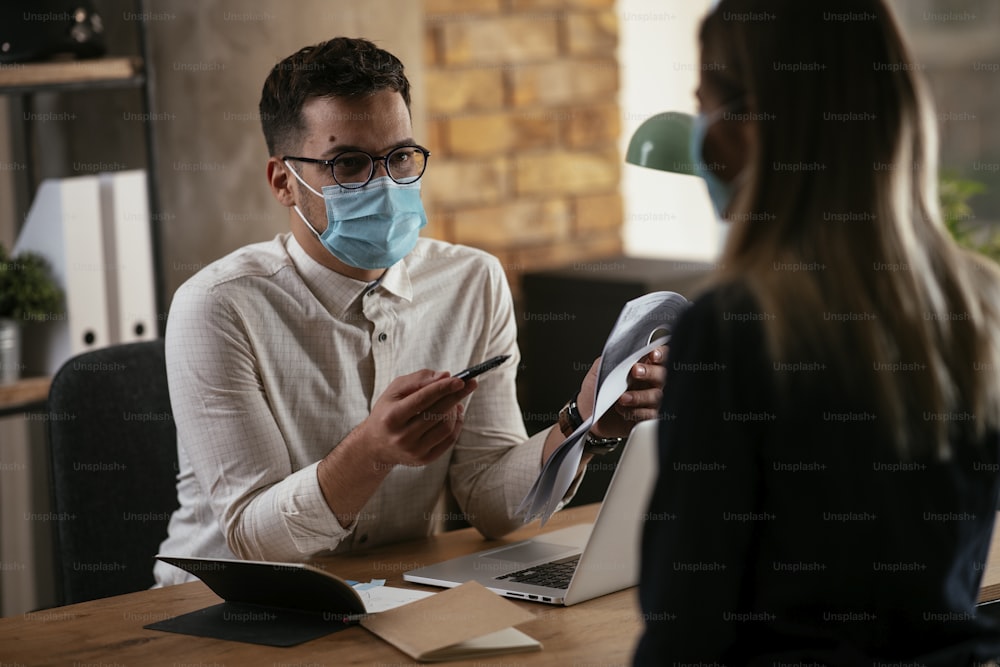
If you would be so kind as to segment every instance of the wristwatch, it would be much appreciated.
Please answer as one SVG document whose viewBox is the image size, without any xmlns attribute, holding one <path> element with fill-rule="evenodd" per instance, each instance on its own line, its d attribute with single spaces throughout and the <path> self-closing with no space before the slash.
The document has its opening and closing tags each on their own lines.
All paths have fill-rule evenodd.
<svg viewBox="0 0 1000 667">
<path fill-rule="evenodd" d="M 578 428 L 582 425 L 583 419 L 579 411 L 577 404 L 578 394 L 575 394 L 560 411 L 558 415 L 558 423 L 560 430 L 565 437 L 569 436 Z"/>
<path fill-rule="evenodd" d="M 578 393 L 560 410 L 558 418 L 559 427 L 564 436 L 568 437 L 583 423 L 583 419 L 579 411 L 577 403 Z M 607 438 L 598 437 L 588 432 L 584 437 L 584 453 L 592 455 L 604 455 L 613 451 L 627 439 L 619 437 Z"/>
<path fill-rule="evenodd" d="M 585 435 L 583 452 L 584 454 L 599 455 L 607 454 L 612 452 L 619 446 L 627 440 L 623 437 L 617 437 L 603 438 L 595 436 L 589 432 Z"/>
</svg>

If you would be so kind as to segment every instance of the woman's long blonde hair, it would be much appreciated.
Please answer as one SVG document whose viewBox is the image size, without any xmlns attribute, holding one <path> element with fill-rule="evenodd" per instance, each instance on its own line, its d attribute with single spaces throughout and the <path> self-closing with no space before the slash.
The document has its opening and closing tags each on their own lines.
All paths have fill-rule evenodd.
<svg viewBox="0 0 1000 667">
<path fill-rule="evenodd" d="M 827 369 L 820 374 L 802 374 L 782 384 L 817 383 L 863 398 L 876 408 L 877 421 L 904 456 L 935 451 L 946 458 L 956 429 L 981 437 L 1000 422 L 1000 273 L 992 264 L 959 248 L 944 229 L 938 204 L 936 119 L 918 64 L 908 51 L 894 17 L 882 0 L 843 0 L 838 2 L 723 0 L 702 25 L 703 58 L 702 75 L 729 98 L 740 98 L 749 128 L 748 161 L 726 216 L 733 222 L 716 279 L 722 283 L 743 283 L 769 317 L 764 324 L 774 364 L 822 361 Z"/>
</svg>

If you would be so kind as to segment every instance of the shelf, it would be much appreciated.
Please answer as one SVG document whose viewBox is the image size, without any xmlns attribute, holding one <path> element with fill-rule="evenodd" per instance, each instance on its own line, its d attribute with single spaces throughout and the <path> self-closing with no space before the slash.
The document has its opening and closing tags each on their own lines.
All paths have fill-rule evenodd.
<svg viewBox="0 0 1000 667">
<path fill-rule="evenodd" d="M 137 57 L 108 57 L 104 58 L 77 60 L 66 60 L 32 63 L 0 63 L 0 94 L 35 92 L 50 90 L 58 90 L 89 89 L 97 87 L 119 87 L 140 86 L 144 81 L 142 58 Z"/>
<path fill-rule="evenodd" d="M 33 377 L 21 379 L 11 384 L 0 384 L 0 416 L 3 416 L 36 410 L 42 408 L 47 401 L 51 381 L 51 377 Z"/>
</svg>

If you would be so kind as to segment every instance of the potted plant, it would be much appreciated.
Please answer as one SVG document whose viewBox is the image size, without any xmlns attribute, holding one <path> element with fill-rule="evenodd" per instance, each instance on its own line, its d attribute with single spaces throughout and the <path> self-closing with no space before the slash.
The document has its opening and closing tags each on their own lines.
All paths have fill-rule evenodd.
<svg viewBox="0 0 1000 667">
<path fill-rule="evenodd" d="M 964 179 L 951 172 L 943 172 L 939 178 L 939 199 L 945 226 L 958 244 L 988 257 L 1000 264 L 1000 232 L 987 228 L 978 229 L 973 222 L 975 216 L 967 199 L 986 190 L 985 185 L 981 182 Z"/>
<path fill-rule="evenodd" d="M 10 256 L 4 246 L 0 243 L 0 384 L 16 381 L 20 377 L 21 363 L 21 330 L 26 322 L 48 321 L 63 316 L 63 296 L 51 273 L 48 263 L 42 256 L 32 252 L 24 252 L 15 257 Z"/>
</svg>

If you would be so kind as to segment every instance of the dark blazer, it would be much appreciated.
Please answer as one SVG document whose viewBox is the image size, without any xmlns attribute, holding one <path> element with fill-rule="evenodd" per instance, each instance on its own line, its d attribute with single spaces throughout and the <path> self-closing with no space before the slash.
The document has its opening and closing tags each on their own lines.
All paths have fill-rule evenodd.
<svg viewBox="0 0 1000 667">
<path fill-rule="evenodd" d="M 876 410 L 842 390 L 826 389 L 823 360 L 805 359 L 791 366 L 773 363 L 764 345 L 764 321 L 773 316 L 758 310 L 743 290 L 716 290 L 697 300 L 679 322 L 670 345 L 659 442 L 660 469 L 643 536 L 640 600 L 646 627 L 635 656 L 635 665 L 864 665 L 897 664 L 953 667 L 1000 655 L 1000 624 L 975 608 L 997 506 L 1000 439 L 993 433 L 986 443 L 956 439 L 950 461 L 928 457 L 905 460 L 880 432 Z"/>
</svg>

